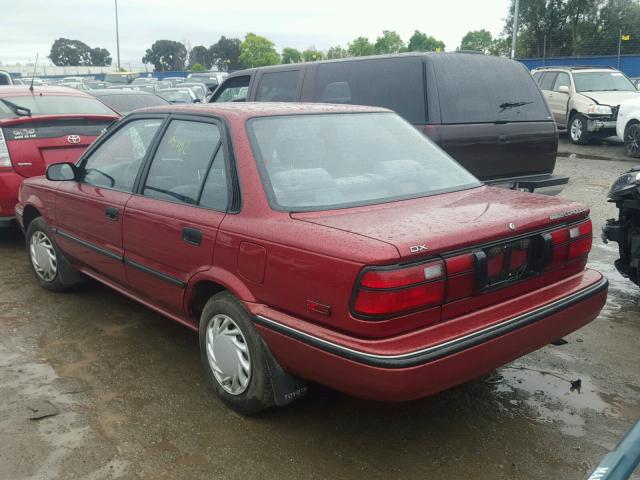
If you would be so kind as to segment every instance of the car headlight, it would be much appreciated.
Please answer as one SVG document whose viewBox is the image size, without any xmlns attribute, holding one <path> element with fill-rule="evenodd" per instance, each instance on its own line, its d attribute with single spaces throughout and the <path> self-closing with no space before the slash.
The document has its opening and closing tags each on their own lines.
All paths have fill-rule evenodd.
<svg viewBox="0 0 640 480">
<path fill-rule="evenodd" d="M 612 193 L 624 191 L 634 187 L 640 186 L 640 172 L 637 167 L 622 175 L 615 181 L 611 188 L 608 196 L 611 196 Z"/>
<path fill-rule="evenodd" d="M 600 105 L 590 104 L 587 109 L 587 113 L 592 114 L 610 115 L 612 114 L 612 110 L 610 106 L 602 105 Z"/>
</svg>

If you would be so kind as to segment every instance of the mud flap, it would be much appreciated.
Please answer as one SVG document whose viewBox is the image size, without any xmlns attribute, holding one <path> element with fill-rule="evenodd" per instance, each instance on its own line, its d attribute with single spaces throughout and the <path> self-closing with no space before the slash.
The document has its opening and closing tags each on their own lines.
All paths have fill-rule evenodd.
<svg viewBox="0 0 640 480">
<path fill-rule="evenodd" d="M 284 371 L 275 358 L 274 358 L 265 342 L 261 339 L 263 345 L 271 380 L 274 397 L 274 401 L 277 406 L 284 406 L 304 396 L 307 391 L 307 385 L 306 381 L 293 376 Z"/>
</svg>

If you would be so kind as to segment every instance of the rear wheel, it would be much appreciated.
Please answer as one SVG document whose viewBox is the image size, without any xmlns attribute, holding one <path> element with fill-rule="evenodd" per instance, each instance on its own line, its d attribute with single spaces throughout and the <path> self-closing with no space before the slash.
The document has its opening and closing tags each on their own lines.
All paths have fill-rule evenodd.
<svg viewBox="0 0 640 480">
<path fill-rule="evenodd" d="M 585 144 L 589 142 L 590 137 L 589 133 L 587 129 L 587 118 L 580 114 L 576 114 L 570 119 L 569 126 L 569 137 L 573 144 Z"/>
<path fill-rule="evenodd" d="M 636 158 L 640 158 L 640 124 L 637 123 L 627 126 L 624 133 L 624 143 L 626 154 L 631 157 Z"/>
<path fill-rule="evenodd" d="M 32 269 L 41 286 L 48 290 L 60 292 L 68 290 L 73 287 L 82 282 L 83 278 L 81 274 L 73 269 L 67 260 L 60 251 L 53 239 L 52 233 L 42 218 L 38 217 L 31 222 L 28 227 L 26 236 L 27 250 Z"/>
<path fill-rule="evenodd" d="M 230 292 L 221 292 L 210 299 L 205 306 L 201 315 L 199 331 L 201 358 L 212 388 L 225 404 L 240 413 L 247 414 L 257 413 L 274 405 L 274 397 L 269 370 L 263 345 L 250 317 L 241 303 Z"/>
</svg>

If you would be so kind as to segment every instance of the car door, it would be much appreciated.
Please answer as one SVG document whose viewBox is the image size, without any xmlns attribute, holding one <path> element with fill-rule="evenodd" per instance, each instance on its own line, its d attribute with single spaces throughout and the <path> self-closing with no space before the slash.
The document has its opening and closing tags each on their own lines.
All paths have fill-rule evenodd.
<svg viewBox="0 0 640 480">
<path fill-rule="evenodd" d="M 145 172 L 137 192 L 126 205 L 123 221 L 125 267 L 128 282 L 137 293 L 171 312 L 181 313 L 185 287 L 192 276 L 199 271 L 208 269 L 212 264 L 214 247 L 219 226 L 225 215 L 229 193 L 227 177 L 227 147 L 222 140 L 222 124 L 215 120 L 178 116 L 171 119 Z"/>
<path fill-rule="evenodd" d="M 103 276 L 121 284 L 127 283 L 123 262 L 124 252 L 122 238 L 122 215 L 126 204 L 131 197 L 134 185 L 144 159 L 163 121 L 162 117 L 131 119 L 124 123 L 88 151 L 79 164 L 78 182 L 64 182 L 56 194 L 56 224 L 57 240 L 66 254 Z"/>
<path fill-rule="evenodd" d="M 569 94 L 566 92 L 561 92 L 559 87 L 566 87 L 571 89 L 571 80 L 569 74 L 565 72 L 558 72 L 553 84 L 551 91 L 551 95 L 549 104 L 557 124 L 562 126 L 566 126 L 567 120 L 568 106 Z"/>
</svg>

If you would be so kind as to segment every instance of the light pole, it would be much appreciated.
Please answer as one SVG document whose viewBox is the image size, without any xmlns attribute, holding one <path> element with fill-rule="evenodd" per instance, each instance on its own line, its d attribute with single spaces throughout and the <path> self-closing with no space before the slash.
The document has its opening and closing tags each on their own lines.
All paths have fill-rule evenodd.
<svg viewBox="0 0 640 480">
<path fill-rule="evenodd" d="M 513 26 L 512 41 L 511 58 L 515 60 L 516 52 L 517 35 L 518 29 L 519 6 L 519 0 L 515 0 Z"/>
<path fill-rule="evenodd" d="M 120 55 L 119 40 L 119 36 L 118 15 L 118 0 L 115 0 L 115 13 L 116 33 L 117 55 L 117 68 L 119 72 L 120 70 Z"/>
</svg>

